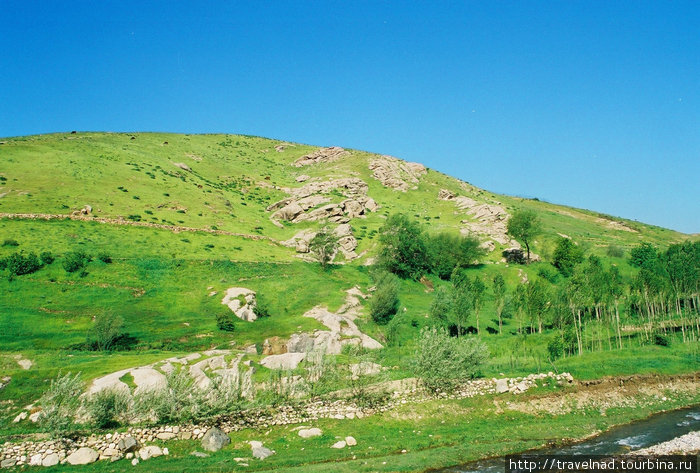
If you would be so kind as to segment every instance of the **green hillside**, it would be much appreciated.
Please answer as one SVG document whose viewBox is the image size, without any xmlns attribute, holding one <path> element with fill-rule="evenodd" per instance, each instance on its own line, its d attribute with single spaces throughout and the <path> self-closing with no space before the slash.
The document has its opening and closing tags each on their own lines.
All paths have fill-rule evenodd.
<svg viewBox="0 0 700 473">
<path fill-rule="evenodd" d="M 660 252 L 698 237 L 590 211 L 492 193 L 431 169 L 363 151 L 326 148 L 240 135 L 187 135 L 152 133 L 90 133 L 76 132 L 0 139 L 0 255 L 0 259 L 49 251 L 54 260 L 27 274 L 13 274 L 7 265 L 0 270 L 0 374 L 12 380 L 0 391 L 0 433 L 17 434 L 43 429 L 37 425 L 11 422 L 24 405 L 35 402 L 58 373 L 79 372 L 84 382 L 113 372 L 195 352 L 217 348 L 243 354 L 244 348 L 256 343 L 258 349 L 244 355 L 256 367 L 255 382 L 268 382 L 272 372 L 261 365 L 264 340 L 326 329 L 320 321 L 302 315 L 317 306 L 340 312 L 354 286 L 363 295 L 370 295 L 376 285 L 373 267 L 382 251 L 381 232 L 389 215 L 404 214 L 427 234 L 470 235 L 479 239 L 485 253 L 463 272 L 485 282 L 479 338 L 490 348 L 491 357 L 478 374 L 484 377 L 525 375 L 548 370 L 570 371 L 576 379 L 635 373 L 682 373 L 698 369 L 697 290 L 673 296 L 669 291 L 647 303 L 665 310 L 656 320 L 647 315 L 634 285 L 640 269 L 630 263 L 630 251 L 646 243 Z M 356 356 L 388 368 L 381 380 L 413 377 L 412 360 L 422 328 L 435 324 L 430 310 L 438 290 L 454 284 L 426 271 L 421 278 L 399 280 L 399 309 L 394 323 L 378 326 L 370 316 L 371 296 L 362 300 L 355 319 L 358 329 L 384 346 L 360 355 L 345 349 L 333 358 L 340 366 L 352 362 Z M 573 281 L 552 265 L 561 238 L 570 238 L 583 255 L 581 269 L 596 255 L 605 270 L 618 269 L 626 288 L 613 300 L 582 302 L 575 308 L 585 321 L 561 322 L 570 307 L 559 310 L 555 300 Z M 505 233 L 507 218 L 522 210 L 535 211 L 542 229 L 530 244 L 536 261 L 527 265 L 507 263 L 502 251 L 520 245 Z M 326 226 L 332 231 L 342 226 L 341 249 L 326 270 L 304 248 L 304 239 Z M 251 289 L 269 314 L 250 323 L 235 317 L 221 299 L 232 286 Z M 94 350 L 88 342 L 96 317 L 106 313 L 122 319 L 125 343 L 112 350 Z M 531 285 L 539 281 L 549 293 L 542 331 L 532 324 L 517 302 L 517 287 Z M 501 334 L 491 282 L 496 274 L 504 276 L 508 301 Z M 581 349 L 569 349 L 552 360 L 549 342 L 573 330 L 581 334 Z M 80 252 L 89 256 L 77 271 L 67 271 L 66 262 Z M 221 330 L 217 320 L 230 317 L 234 330 Z M 18 366 L 17 359 L 32 360 L 29 370 Z M 467 325 L 476 324 L 472 309 Z M 678 301 L 678 311 L 665 302 Z M 664 337 L 655 343 L 652 332 Z"/>
</svg>

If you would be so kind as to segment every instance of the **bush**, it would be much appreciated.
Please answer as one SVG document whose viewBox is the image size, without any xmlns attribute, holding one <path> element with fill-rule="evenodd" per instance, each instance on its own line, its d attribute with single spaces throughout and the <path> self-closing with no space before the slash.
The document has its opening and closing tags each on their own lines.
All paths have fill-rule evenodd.
<svg viewBox="0 0 700 473">
<path fill-rule="evenodd" d="M 69 374 L 63 375 L 59 374 L 58 377 L 51 381 L 48 389 L 40 399 L 39 403 L 42 408 L 42 414 L 40 417 L 40 424 L 48 431 L 50 435 L 56 438 L 64 437 L 74 432 L 75 430 L 74 418 L 80 406 L 80 396 L 84 389 L 84 384 L 79 378 L 79 373 L 74 375 Z"/>
<path fill-rule="evenodd" d="M 7 247 L 10 246 L 15 247 L 19 246 L 19 242 L 17 240 L 13 239 L 5 239 L 2 244 L 3 247 Z"/>
<path fill-rule="evenodd" d="M 526 264 L 526 258 L 524 252 L 520 249 L 507 249 L 502 252 L 502 256 L 505 258 L 507 263 L 512 264 Z"/>
<path fill-rule="evenodd" d="M 270 315 L 269 306 L 266 299 L 261 295 L 257 293 L 254 308 L 253 306 L 253 311 L 257 317 L 269 317 Z"/>
<path fill-rule="evenodd" d="M 562 356 L 564 352 L 564 342 L 561 336 L 557 335 L 551 339 L 547 346 L 547 348 L 550 360 L 554 361 Z"/>
<path fill-rule="evenodd" d="M 668 337 L 664 335 L 660 334 L 656 333 L 653 338 L 653 342 L 655 345 L 667 347 L 671 345 L 671 339 Z"/>
<path fill-rule="evenodd" d="M 100 252 L 97 257 L 99 260 L 106 264 L 108 264 L 112 263 L 112 259 L 110 255 L 108 253 L 104 252 Z"/>
<path fill-rule="evenodd" d="M 379 256 L 379 265 L 402 278 L 408 278 L 419 279 L 425 270 L 429 269 L 428 255 L 423 236 L 423 232 L 419 224 L 403 214 L 393 214 L 387 218 L 385 225 L 381 228 L 380 242 L 382 246 Z"/>
<path fill-rule="evenodd" d="M 375 279 L 376 285 L 376 289 L 370 303 L 370 313 L 374 321 L 379 325 L 387 324 L 397 312 L 399 307 L 398 289 L 399 281 L 394 275 L 385 271 L 383 271 L 376 274 Z"/>
<path fill-rule="evenodd" d="M 583 252 L 571 239 L 562 237 L 558 242 L 553 257 L 553 264 L 564 276 L 568 277 L 573 274 L 575 266 L 579 264 L 583 261 Z"/>
<path fill-rule="evenodd" d="M 84 268 L 91 258 L 82 250 L 77 250 L 75 251 L 69 252 L 64 256 L 63 265 L 64 268 L 67 272 L 72 273 L 80 270 Z"/>
<path fill-rule="evenodd" d="M 451 338 L 444 328 L 422 328 L 418 342 L 418 349 L 414 365 L 414 373 L 428 389 L 435 391 L 451 391 L 466 379 L 474 377 L 480 368 L 487 360 L 489 356 L 489 349 L 479 338 L 469 337 Z"/>
<path fill-rule="evenodd" d="M 484 249 L 480 247 L 480 243 L 478 239 L 470 236 L 465 237 L 443 233 L 433 236 L 426 237 L 426 246 L 428 251 L 430 268 L 432 272 L 442 279 L 449 279 L 455 268 L 460 267 L 468 266 L 474 263 L 480 256 L 484 254 Z"/>
<path fill-rule="evenodd" d="M 230 313 L 223 312 L 216 315 L 216 320 L 217 326 L 220 330 L 229 332 L 233 332 L 235 329 L 235 327 L 232 314 Z"/>
<path fill-rule="evenodd" d="M 91 395 L 86 403 L 86 407 L 88 414 L 94 425 L 98 428 L 108 428 L 117 426 L 121 424 L 127 424 L 129 421 L 129 414 L 130 398 L 128 394 L 123 391 L 114 389 L 104 389 L 92 395 Z"/>
<path fill-rule="evenodd" d="M 610 244 L 607 248 L 606 252 L 608 256 L 613 257 L 621 258 L 624 257 L 624 249 L 619 246 Z"/>
<path fill-rule="evenodd" d="M 22 251 L 20 251 L 5 258 L 4 263 L 5 268 L 9 270 L 10 274 L 14 276 L 19 275 L 31 274 L 41 268 L 41 264 L 36 254 L 32 252 L 25 255 Z"/>
<path fill-rule="evenodd" d="M 110 350 L 113 346 L 115 341 L 122 335 L 123 323 L 123 319 L 119 316 L 111 312 L 107 311 L 97 315 L 90 332 L 90 335 L 97 349 L 103 351 Z"/>
<path fill-rule="evenodd" d="M 55 259 L 55 258 L 52 253 L 48 251 L 43 251 L 39 256 L 40 260 L 43 265 L 49 265 L 53 263 Z"/>
</svg>

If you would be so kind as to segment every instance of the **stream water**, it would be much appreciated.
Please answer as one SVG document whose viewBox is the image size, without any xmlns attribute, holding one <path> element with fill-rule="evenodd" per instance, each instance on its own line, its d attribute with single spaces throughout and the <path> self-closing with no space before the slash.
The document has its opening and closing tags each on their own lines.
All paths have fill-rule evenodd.
<svg viewBox="0 0 700 473">
<path fill-rule="evenodd" d="M 700 405 L 695 407 L 657 414 L 645 419 L 625 425 L 613 428 L 593 438 L 578 443 L 556 448 L 544 448 L 527 453 L 567 455 L 575 454 L 590 455 L 597 455 L 620 454 L 665 442 L 693 431 L 700 431 Z M 471 462 L 463 465 L 437 470 L 443 473 L 503 473 L 505 469 L 505 457 L 489 459 Z"/>
</svg>

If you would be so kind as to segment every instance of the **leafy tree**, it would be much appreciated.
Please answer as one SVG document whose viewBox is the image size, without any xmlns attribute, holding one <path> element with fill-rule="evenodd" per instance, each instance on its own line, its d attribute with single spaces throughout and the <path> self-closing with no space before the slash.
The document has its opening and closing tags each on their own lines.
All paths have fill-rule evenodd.
<svg viewBox="0 0 700 473">
<path fill-rule="evenodd" d="M 498 318 L 499 324 L 499 335 L 502 331 L 502 315 L 505 307 L 506 299 L 506 292 L 505 281 L 502 275 L 499 273 L 494 276 L 493 281 L 493 288 L 495 307 L 496 314 Z"/>
<path fill-rule="evenodd" d="M 507 233 L 515 239 L 522 242 L 526 246 L 527 254 L 527 262 L 530 262 L 530 244 L 535 237 L 541 232 L 541 223 L 537 215 L 534 211 L 526 210 L 520 210 L 514 212 L 507 224 Z"/>
<path fill-rule="evenodd" d="M 117 339 L 121 336 L 124 322 L 122 318 L 110 311 L 106 311 L 98 314 L 95 318 L 90 334 L 98 350 L 104 351 L 109 350 Z"/>
<path fill-rule="evenodd" d="M 429 268 L 428 261 L 428 254 L 423 237 L 423 232 L 418 223 L 410 219 L 405 214 L 391 214 L 381 230 L 380 241 L 383 246 L 379 255 L 379 262 L 380 266 L 402 278 L 409 278 L 418 279 Z"/>
<path fill-rule="evenodd" d="M 455 323 L 457 330 L 457 337 L 461 336 L 473 309 L 474 296 L 472 290 L 472 283 L 465 271 L 455 271 L 451 277 L 453 285 L 453 300 L 452 304 Z"/>
<path fill-rule="evenodd" d="M 456 338 L 450 337 L 444 328 L 431 327 L 422 329 L 420 335 L 414 367 L 415 374 L 424 384 L 427 388 L 436 391 L 451 391 L 461 383 L 475 375 L 483 364 L 488 360 L 489 351 L 485 344 L 476 337 L 468 337 Z"/>
<path fill-rule="evenodd" d="M 477 335 L 480 333 L 479 314 L 482 305 L 486 287 L 482 280 L 476 275 L 470 285 L 471 294 L 472 298 L 472 308 L 473 306 L 476 322 Z"/>
<path fill-rule="evenodd" d="M 452 273 L 455 268 L 468 266 L 474 263 L 478 258 L 484 254 L 484 250 L 480 246 L 479 240 L 470 236 L 461 236 L 445 233 L 442 233 L 426 238 L 426 244 L 428 252 L 431 271 L 442 279 L 449 279 Z"/>
<path fill-rule="evenodd" d="M 630 263 L 634 266 L 640 268 L 647 267 L 655 263 L 658 258 L 658 252 L 656 248 L 649 243 L 642 243 L 642 244 L 634 248 L 630 251 Z"/>
<path fill-rule="evenodd" d="M 561 238 L 558 242 L 553 255 L 553 264 L 565 277 L 570 277 L 573 273 L 575 266 L 583 261 L 583 252 L 574 243 L 570 238 Z"/>
<path fill-rule="evenodd" d="M 313 237 L 309 244 L 309 250 L 315 257 L 325 271 L 328 264 L 332 259 L 338 247 L 338 237 L 330 230 L 326 227 L 324 227 Z"/>
<path fill-rule="evenodd" d="M 374 321 L 378 324 L 383 325 L 388 323 L 398 311 L 399 305 L 398 290 L 399 282 L 394 275 L 385 271 L 380 271 L 374 275 L 376 286 L 375 292 L 370 302 L 370 313 Z"/>
<path fill-rule="evenodd" d="M 450 290 L 440 285 L 436 290 L 431 305 L 429 314 L 431 319 L 440 327 L 447 327 L 449 319 L 453 310 L 453 297 Z"/>
</svg>

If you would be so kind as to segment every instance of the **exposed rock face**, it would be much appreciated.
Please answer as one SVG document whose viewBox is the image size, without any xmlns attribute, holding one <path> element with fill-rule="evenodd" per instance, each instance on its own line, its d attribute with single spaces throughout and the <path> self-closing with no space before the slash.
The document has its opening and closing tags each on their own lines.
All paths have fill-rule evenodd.
<svg viewBox="0 0 700 473">
<path fill-rule="evenodd" d="M 333 230 L 333 234 L 338 238 L 339 249 L 343 254 L 347 260 L 351 260 L 357 257 L 355 250 L 358 244 L 357 239 L 353 236 L 352 227 L 348 224 L 340 224 Z M 311 241 L 317 233 L 309 228 L 298 233 L 288 240 L 280 242 L 285 246 L 293 248 L 299 253 L 309 253 Z"/>
<path fill-rule="evenodd" d="M 211 452 L 215 452 L 221 450 L 224 446 L 228 445 L 231 441 L 229 437 L 225 432 L 220 429 L 216 427 L 213 427 L 207 431 L 202 439 L 201 444 L 203 449 Z"/>
<path fill-rule="evenodd" d="M 161 373 L 150 367 L 136 368 L 130 372 L 133 377 L 134 382 L 137 386 L 135 394 L 145 391 L 156 390 L 165 388 L 167 385 L 166 377 Z"/>
<path fill-rule="evenodd" d="M 292 165 L 296 167 L 300 167 L 320 163 L 333 161 L 351 154 L 340 147 L 330 147 L 328 148 L 321 148 L 311 153 L 298 158 Z"/>
<path fill-rule="evenodd" d="M 463 227 L 461 232 L 467 235 L 472 233 L 489 238 L 503 245 L 510 245 L 515 247 L 519 247 L 518 243 L 507 235 L 507 222 L 511 215 L 501 206 L 493 204 L 481 203 L 465 196 L 459 196 L 451 199 L 460 210 L 464 211 L 477 221 L 467 220 L 462 220 Z"/>
<path fill-rule="evenodd" d="M 425 167 L 419 163 L 405 162 L 396 158 L 386 155 L 370 160 L 369 169 L 373 172 L 373 176 L 378 180 L 386 187 L 405 192 L 410 189 L 416 189 L 422 175 L 427 172 Z"/>
<path fill-rule="evenodd" d="M 266 339 L 263 343 L 263 355 L 277 355 L 287 353 L 287 346 L 281 338 L 276 336 Z"/>
<path fill-rule="evenodd" d="M 284 353 L 286 354 L 275 355 L 271 355 L 261 360 L 260 364 L 270 369 L 294 370 L 305 357 L 305 353 Z"/>
<path fill-rule="evenodd" d="M 301 174 L 303 175 L 298 176 L 295 180 L 297 181 L 295 182 L 304 182 L 311 178 L 310 177 L 310 176 Z"/>
<path fill-rule="evenodd" d="M 245 321 L 252 322 L 258 318 L 255 312 L 256 303 L 255 292 L 246 288 L 234 287 L 228 289 L 222 301 L 222 304 L 228 306 L 238 318 Z"/>
<path fill-rule="evenodd" d="M 173 165 L 179 168 L 189 172 L 192 172 L 192 170 L 187 164 L 183 163 L 173 163 Z"/>
<path fill-rule="evenodd" d="M 438 194 L 438 199 L 441 200 L 451 200 L 455 198 L 455 194 L 454 193 L 450 191 L 445 189 L 441 189 Z"/>
<path fill-rule="evenodd" d="M 382 366 L 376 363 L 370 362 L 361 362 L 361 363 L 350 365 L 349 367 L 353 378 L 356 379 L 362 376 L 376 375 L 382 371 Z"/>
<path fill-rule="evenodd" d="M 351 219 L 365 215 L 369 211 L 376 211 L 378 206 L 374 200 L 367 196 L 368 185 L 359 178 L 341 178 L 320 182 L 311 182 L 300 188 L 283 188 L 291 197 L 283 199 L 267 207 L 266 211 L 273 212 L 271 218 L 275 221 L 285 220 L 294 223 L 305 221 L 314 221 L 325 220 L 336 223 L 346 223 Z M 330 203 L 331 199 L 325 196 L 335 190 L 340 191 L 347 199 L 337 203 Z"/>
<path fill-rule="evenodd" d="M 88 464 L 93 463 L 98 460 L 99 456 L 98 452 L 91 448 L 87 447 L 82 447 L 67 457 L 66 460 L 69 464 L 74 465 L 84 465 Z"/>
</svg>

